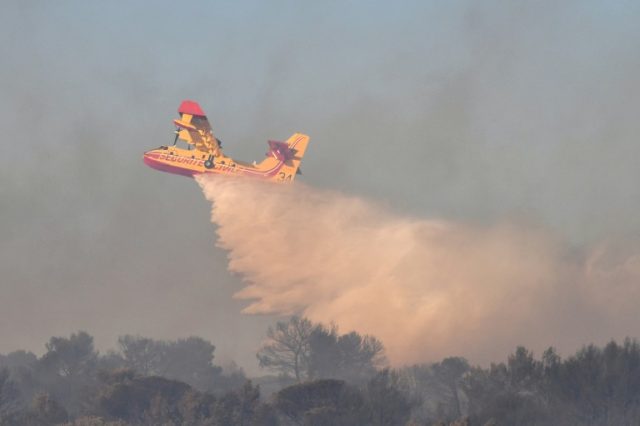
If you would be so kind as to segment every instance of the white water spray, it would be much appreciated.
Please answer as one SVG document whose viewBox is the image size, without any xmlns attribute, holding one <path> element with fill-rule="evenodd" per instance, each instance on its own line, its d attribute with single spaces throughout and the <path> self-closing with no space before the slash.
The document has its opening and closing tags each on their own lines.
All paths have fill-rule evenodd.
<svg viewBox="0 0 640 426">
<path fill-rule="evenodd" d="M 567 352 L 590 342 L 633 334 L 640 323 L 629 297 L 639 296 L 640 256 L 628 249 L 614 255 L 605 244 L 588 256 L 575 254 L 542 228 L 506 223 L 484 228 L 443 221 L 419 219 L 398 215 L 371 201 L 300 184 L 284 186 L 238 179 L 199 177 L 198 182 L 212 205 L 212 222 L 217 225 L 218 245 L 229 252 L 229 270 L 243 277 L 246 284 L 235 296 L 250 301 L 244 312 L 250 314 L 301 314 L 325 323 L 334 322 L 342 329 L 375 335 L 385 343 L 392 364 L 437 360 L 450 355 L 466 356 L 473 362 L 496 360 L 521 343 L 538 351 L 552 344 Z"/>
</svg>

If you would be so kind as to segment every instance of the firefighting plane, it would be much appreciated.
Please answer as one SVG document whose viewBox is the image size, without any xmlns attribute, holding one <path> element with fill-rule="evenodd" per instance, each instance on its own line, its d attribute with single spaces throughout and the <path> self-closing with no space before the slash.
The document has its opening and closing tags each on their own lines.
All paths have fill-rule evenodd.
<svg viewBox="0 0 640 426">
<path fill-rule="evenodd" d="M 192 177 L 199 174 L 214 174 L 238 176 L 244 176 L 278 182 L 292 182 L 300 171 L 300 165 L 309 141 L 309 136 L 299 133 L 295 133 L 285 142 L 268 140 L 269 149 L 265 158 L 260 162 L 246 163 L 238 161 L 225 155 L 222 150 L 222 143 L 215 137 L 205 114 L 197 102 L 185 99 L 177 110 L 181 118 L 174 120 L 176 135 L 172 146 L 162 146 L 144 153 L 144 163 L 157 170 Z M 179 140 L 186 148 L 178 146 Z"/>
</svg>

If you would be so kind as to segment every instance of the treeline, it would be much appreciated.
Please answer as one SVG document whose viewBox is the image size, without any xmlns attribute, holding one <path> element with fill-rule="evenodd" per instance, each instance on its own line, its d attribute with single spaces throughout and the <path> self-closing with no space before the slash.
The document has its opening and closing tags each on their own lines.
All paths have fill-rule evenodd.
<svg viewBox="0 0 640 426">
<path fill-rule="evenodd" d="M 114 409 L 112 397 L 121 384 L 133 385 L 132 392 L 139 394 L 140 390 L 134 386 L 144 383 L 147 391 L 154 393 L 153 380 L 158 378 L 158 387 L 165 383 L 177 383 L 182 388 L 207 393 L 220 393 L 240 388 L 247 380 L 240 368 L 223 373 L 222 368 L 213 364 L 215 346 L 203 339 L 195 337 L 173 341 L 162 341 L 136 336 L 124 336 L 118 339 L 119 351 L 101 355 L 94 348 L 93 338 L 85 332 L 79 332 L 68 337 L 52 337 L 46 345 L 47 352 L 40 358 L 29 352 L 19 351 L 0 356 L 0 424 L 55 424 L 85 415 L 105 413 L 108 418 L 122 417 Z"/>
<path fill-rule="evenodd" d="M 465 359 L 454 357 L 435 363 L 392 369 L 387 367 L 382 344 L 377 338 L 352 332 L 341 335 L 336 327 L 313 323 L 305 318 L 293 317 L 268 328 L 265 343 L 256 352 L 260 365 L 276 374 L 248 380 L 239 368 L 225 370 L 214 364 L 215 347 L 205 340 L 195 337 L 173 341 L 162 341 L 136 336 L 123 336 L 118 341 L 118 351 L 101 354 L 95 350 L 92 337 L 84 332 L 50 339 L 42 357 L 21 350 L 0 357 L 0 425 L 254 425 L 640 425 L 640 346 L 637 341 L 611 342 L 604 347 L 588 346 L 564 360 L 551 348 L 538 357 L 521 346 L 503 362 L 484 368 L 471 366 Z"/>
</svg>

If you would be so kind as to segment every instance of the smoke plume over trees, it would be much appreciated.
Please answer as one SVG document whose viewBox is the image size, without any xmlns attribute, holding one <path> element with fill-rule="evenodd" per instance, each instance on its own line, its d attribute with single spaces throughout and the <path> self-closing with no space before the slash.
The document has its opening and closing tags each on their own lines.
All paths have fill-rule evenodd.
<svg viewBox="0 0 640 426">
<path fill-rule="evenodd" d="M 370 199 L 298 184 L 288 187 L 264 184 L 246 179 L 221 180 L 201 175 L 197 180 L 211 204 L 218 246 L 228 251 L 228 270 L 242 278 L 245 284 L 234 296 L 249 303 L 242 311 L 249 314 L 303 315 L 316 322 L 333 323 L 345 330 L 355 329 L 383 340 L 390 365 L 440 360 L 453 353 L 487 364 L 519 344 L 524 344 L 540 352 L 551 344 L 566 354 L 595 339 L 621 338 L 634 333 L 640 323 L 635 303 L 640 275 L 640 244 L 624 246 L 606 245 L 586 247 L 579 251 L 560 240 L 549 229 L 525 223 L 502 222 L 487 226 L 412 217 L 392 210 Z M 302 350 L 300 362 L 308 362 Z"/>
</svg>

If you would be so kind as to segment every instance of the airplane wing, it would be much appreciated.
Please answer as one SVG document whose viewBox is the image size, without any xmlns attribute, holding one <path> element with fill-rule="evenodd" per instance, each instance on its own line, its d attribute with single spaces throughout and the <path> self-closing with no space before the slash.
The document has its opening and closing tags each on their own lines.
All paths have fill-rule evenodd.
<svg viewBox="0 0 640 426">
<path fill-rule="evenodd" d="M 179 128 L 178 135 L 179 138 L 194 146 L 197 150 L 208 153 L 217 157 L 222 155 L 220 144 L 214 135 L 206 116 L 197 102 L 188 100 L 184 100 L 181 104 L 178 110 L 181 119 L 174 120 L 174 124 Z"/>
</svg>

